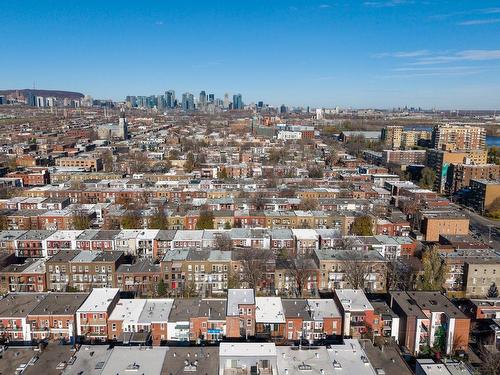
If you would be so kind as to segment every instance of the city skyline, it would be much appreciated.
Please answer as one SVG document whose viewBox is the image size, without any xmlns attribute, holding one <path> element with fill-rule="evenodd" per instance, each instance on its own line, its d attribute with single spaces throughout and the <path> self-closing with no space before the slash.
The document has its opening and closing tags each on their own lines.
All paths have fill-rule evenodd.
<svg viewBox="0 0 500 375">
<path fill-rule="evenodd" d="M 35 87 L 79 91 L 97 98 L 123 100 L 127 95 L 160 94 L 170 87 L 176 87 L 179 93 L 190 92 L 196 95 L 203 89 L 219 93 L 241 93 L 248 103 L 263 100 L 268 104 L 319 107 L 388 108 L 409 106 L 448 109 L 499 109 L 500 69 L 500 9 L 490 1 L 461 4 L 445 1 L 384 0 L 386 1 L 332 2 L 325 1 L 295 2 L 276 1 L 271 4 L 255 1 L 243 4 L 211 3 L 152 3 L 148 5 L 124 1 L 120 7 L 95 1 L 56 7 L 46 2 L 10 3 L 4 5 L 0 21 L 0 30 L 4 36 L 16 30 L 16 38 L 3 37 L 4 69 L 0 71 L 0 81 L 4 89 Z"/>
</svg>

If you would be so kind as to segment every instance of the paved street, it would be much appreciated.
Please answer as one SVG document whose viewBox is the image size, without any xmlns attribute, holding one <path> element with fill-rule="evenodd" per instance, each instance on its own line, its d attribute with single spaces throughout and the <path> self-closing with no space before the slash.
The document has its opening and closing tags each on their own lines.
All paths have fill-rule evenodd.
<svg viewBox="0 0 500 375">
<path fill-rule="evenodd" d="M 482 216 L 472 211 L 465 207 L 456 205 L 458 207 L 465 213 L 467 214 L 470 219 L 470 230 L 474 236 L 478 236 L 488 243 L 490 239 L 490 233 L 491 235 L 491 241 L 490 245 L 496 250 L 500 250 L 500 222 Z"/>
</svg>

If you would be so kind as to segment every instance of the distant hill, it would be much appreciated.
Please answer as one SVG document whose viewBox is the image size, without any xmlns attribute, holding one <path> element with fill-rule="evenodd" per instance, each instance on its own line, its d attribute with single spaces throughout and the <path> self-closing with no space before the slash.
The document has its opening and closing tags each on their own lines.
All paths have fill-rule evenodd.
<svg viewBox="0 0 500 375">
<path fill-rule="evenodd" d="M 82 93 L 76 92 L 56 90 L 27 89 L 26 89 L 11 89 L 7 90 L 0 90 L 0 95 L 5 96 L 20 96 L 27 97 L 31 93 L 36 96 L 48 97 L 65 98 L 74 99 L 78 100 L 83 98 L 84 96 Z"/>
</svg>

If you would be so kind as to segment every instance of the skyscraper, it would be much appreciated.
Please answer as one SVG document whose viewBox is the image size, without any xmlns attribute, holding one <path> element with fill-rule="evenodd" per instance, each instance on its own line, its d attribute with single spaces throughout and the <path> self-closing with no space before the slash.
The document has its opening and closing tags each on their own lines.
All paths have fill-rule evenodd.
<svg viewBox="0 0 500 375">
<path fill-rule="evenodd" d="M 213 103 L 215 100 L 215 95 L 213 94 L 209 94 L 208 97 L 208 102 Z"/>
<path fill-rule="evenodd" d="M 199 102 L 200 106 L 205 106 L 205 105 L 207 102 L 207 96 L 205 91 L 203 90 L 202 90 L 199 95 Z"/>
<path fill-rule="evenodd" d="M 233 104 L 232 108 L 236 110 L 240 110 L 243 109 L 242 95 L 240 94 L 236 94 L 234 95 L 233 96 Z"/>
<path fill-rule="evenodd" d="M 225 109 L 229 108 L 230 101 L 229 100 L 229 94 L 227 93 L 224 94 L 223 106 Z"/>
<path fill-rule="evenodd" d="M 169 90 L 165 92 L 166 106 L 166 107 L 170 109 L 175 107 L 175 91 L 173 90 Z"/>
<path fill-rule="evenodd" d="M 194 102 L 194 98 L 193 94 L 189 93 L 184 93 L 182 96 L 182 109 L 185 111 L 191 111 L 195 109 Z"/>
</svg>

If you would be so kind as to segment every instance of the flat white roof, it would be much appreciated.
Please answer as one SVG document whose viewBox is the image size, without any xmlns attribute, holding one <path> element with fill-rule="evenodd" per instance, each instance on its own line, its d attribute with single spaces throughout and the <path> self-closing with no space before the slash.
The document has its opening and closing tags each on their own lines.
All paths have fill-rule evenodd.
<svg viewBox="0 0 500 375">
<path fill-rule="evenodd" d="M 111 302 L 119 292 L 119 288 L 94 288 L 88 297 L 82 305 L 76 312 L 105 312 L 109 306 Z"/>
<path fill-rule="evenodd" d="M 224 343 L 224 342 L 220 344 L 219 351 L 219 356 L 236 357 L 242 357 L 246 356 L 253 357 L 262 357 L 277 356 L 276 347 L 274 343 Z"/>
<path fill-rule="evenodd" d="M 331 349 L 327 349 L 329 356 L 334 368 L 334 373 L 339 373 L 350 375 L 375 375 L 376 373 L 366 354 L 360 345 L 359 340 L 345 339 L 343 345 L 332 345 Z"/>
<path fill-rule="evenodd" d="M 285 316 L 283 307 L 282 302 L 280 297 L 255 297 L 256 310 L 255 311 L 256 319 L 256 323 L 285 323 Z"/>
<path fill-rule="evenodd" d="M 172 307 L 175 299 L 147 299 L 145 305 L 139 318 L 139 323 L 146 323 L 167 322 Z"/>
<path fill-rule="evenodd" d="M 114 308 L 108 320 L 112 320 L 123 321 L 123 325 L 132 324 L 137 324 L 140 316 L 143 310 L 146 303 L 146 299 L 120 299 Z"/>
<path fill-rule="evenodd" d="M 360 289 L 335 289 L 334 293 L 335 292 L 340 302 L 345 310 L 350 311 L 360 311 L 373 310 L 373 306 L 371 305 L 363 291 Z"/>
<path fill-rule="evenodd" d="M 277 359 L 278 375 L 301 375 L 303 374 L 322 375 L 321 369 L 323 370 L 323 374 L 334 374 L 334 369 L 328 353 L 326 347 L 323 346 L 310 348 L 306 346 L 299 350 L 299 347 L 284 346 L 276 347 L 277 353 Z"/>
<path fill-rule="evenodd" d="M 165 347 L 120 347 L 116 346 L 113 350 L 110 356 L 107 360 L 101 375 L 132 374 L 160 374 L 162 369 L 166 354 L 169 348 Z"/>
</svg>

